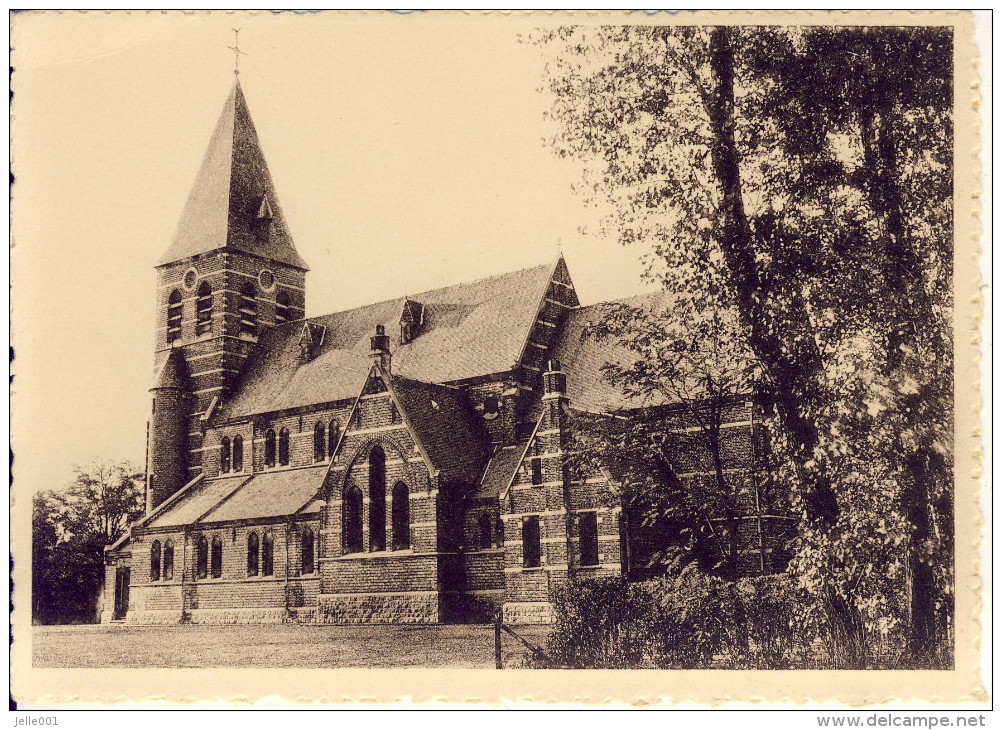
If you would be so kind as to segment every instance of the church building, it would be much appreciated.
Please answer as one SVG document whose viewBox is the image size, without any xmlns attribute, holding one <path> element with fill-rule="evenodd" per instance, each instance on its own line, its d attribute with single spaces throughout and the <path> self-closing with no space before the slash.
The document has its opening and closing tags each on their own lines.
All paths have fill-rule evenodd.
<svg viewBox="0 0 1002 730">
<path fill-rule="evenodd" d="M 306 264 L 294 246 L 238 80 L 226 101 L 171 244 L 157 264 L 155 372 L 149 403 L 145 514 L 107 551 L 103 621 L 136 624 L 272 622 L 359 623 L 487 621 L 499 610 L 508 623 L 549 622 L 553 588 L 571 578 L 624 575 L 630 571 L 631 541 L 612 474 L 600 469 L 583 477 L 568 470 L 563 459 L 574 412 L 619 413 L 652 405 L 632 402 L 603 378 L 602 365 L 628 354 L 586 334 L 597 307 L 581 306 L 564 258 L 536 267 L 306 319 Z M 749 574 L 781 570 L 760 514 L 750 521 L 743 566 Z M 747 445 L 756 441 L 756 407 L 751 401 L 734 404 L 733 428 Z M 657 304 L 658 294 L 635 300 Z"/>
</svg>

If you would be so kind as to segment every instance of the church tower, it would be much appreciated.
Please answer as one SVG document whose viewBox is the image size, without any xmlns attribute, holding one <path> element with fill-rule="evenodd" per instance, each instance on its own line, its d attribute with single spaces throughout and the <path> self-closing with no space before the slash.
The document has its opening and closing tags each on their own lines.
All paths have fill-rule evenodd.
<svg viewBox="0 0 1002 730">
<path fill-rule="evenodd" d="M 255 342 L 265 328 L 304 317 L 306 264 L 297 253 L 281 209 L 238 79 L 230 91 L 177 227 L 172 244 L 157 266 L 155 370 L 157 374 L 148 438 L 147 509 L 151 510 L 201 472 L 202 425 L 230 390 Z"/>
</svg>

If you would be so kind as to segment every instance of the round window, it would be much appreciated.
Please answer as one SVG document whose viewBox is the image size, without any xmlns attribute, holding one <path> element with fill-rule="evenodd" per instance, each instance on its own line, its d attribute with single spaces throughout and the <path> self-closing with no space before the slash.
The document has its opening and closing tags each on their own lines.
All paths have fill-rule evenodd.
<svg viewBox="0 0 1002 730">
<path fill-rule="evenodd" d="M 274 289 L 275 285 L 275 277 L 272 271 L 265 269 L 260 272 L 258 279 L 261 288 L 266 291 L 270 291 Z"/>
<path fill-rule="evenodd" d="M 193 291 L 198 280 L 198 271 L 193 267 L 187 270 L 183 275 L 182 284 L 185 289 L 189 291 Z"/>
</svg>

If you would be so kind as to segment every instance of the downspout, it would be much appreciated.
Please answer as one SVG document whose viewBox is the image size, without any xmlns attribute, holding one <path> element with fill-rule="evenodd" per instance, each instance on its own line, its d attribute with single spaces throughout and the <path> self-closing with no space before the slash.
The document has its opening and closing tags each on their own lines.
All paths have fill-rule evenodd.
<svg viewBox="0 0 1002 730">
<path fill-rule="evenodd" d="M 187 587 L 188 567 L 188 562 L 187 558 L 189 537 L 189 528 L 186 526 L 183 532 L 181 562 L 181 620 L 181 624 L 190 622 L 190 616 L 188 610 L 188 591 Z"/>
</svg>

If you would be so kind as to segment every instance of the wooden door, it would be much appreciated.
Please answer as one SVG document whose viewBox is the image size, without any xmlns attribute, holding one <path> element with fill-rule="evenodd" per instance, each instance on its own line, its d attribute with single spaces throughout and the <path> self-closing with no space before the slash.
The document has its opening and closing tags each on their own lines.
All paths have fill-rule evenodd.
<svg viewBox="0 0 1002 730">
<path fill-rule="evenodd" d="M 124 619 L 128 610 L 129 600 L 130 569 L 126 567 L 117 569 L 116 575 L 114 619 Z"/>
</svg>

